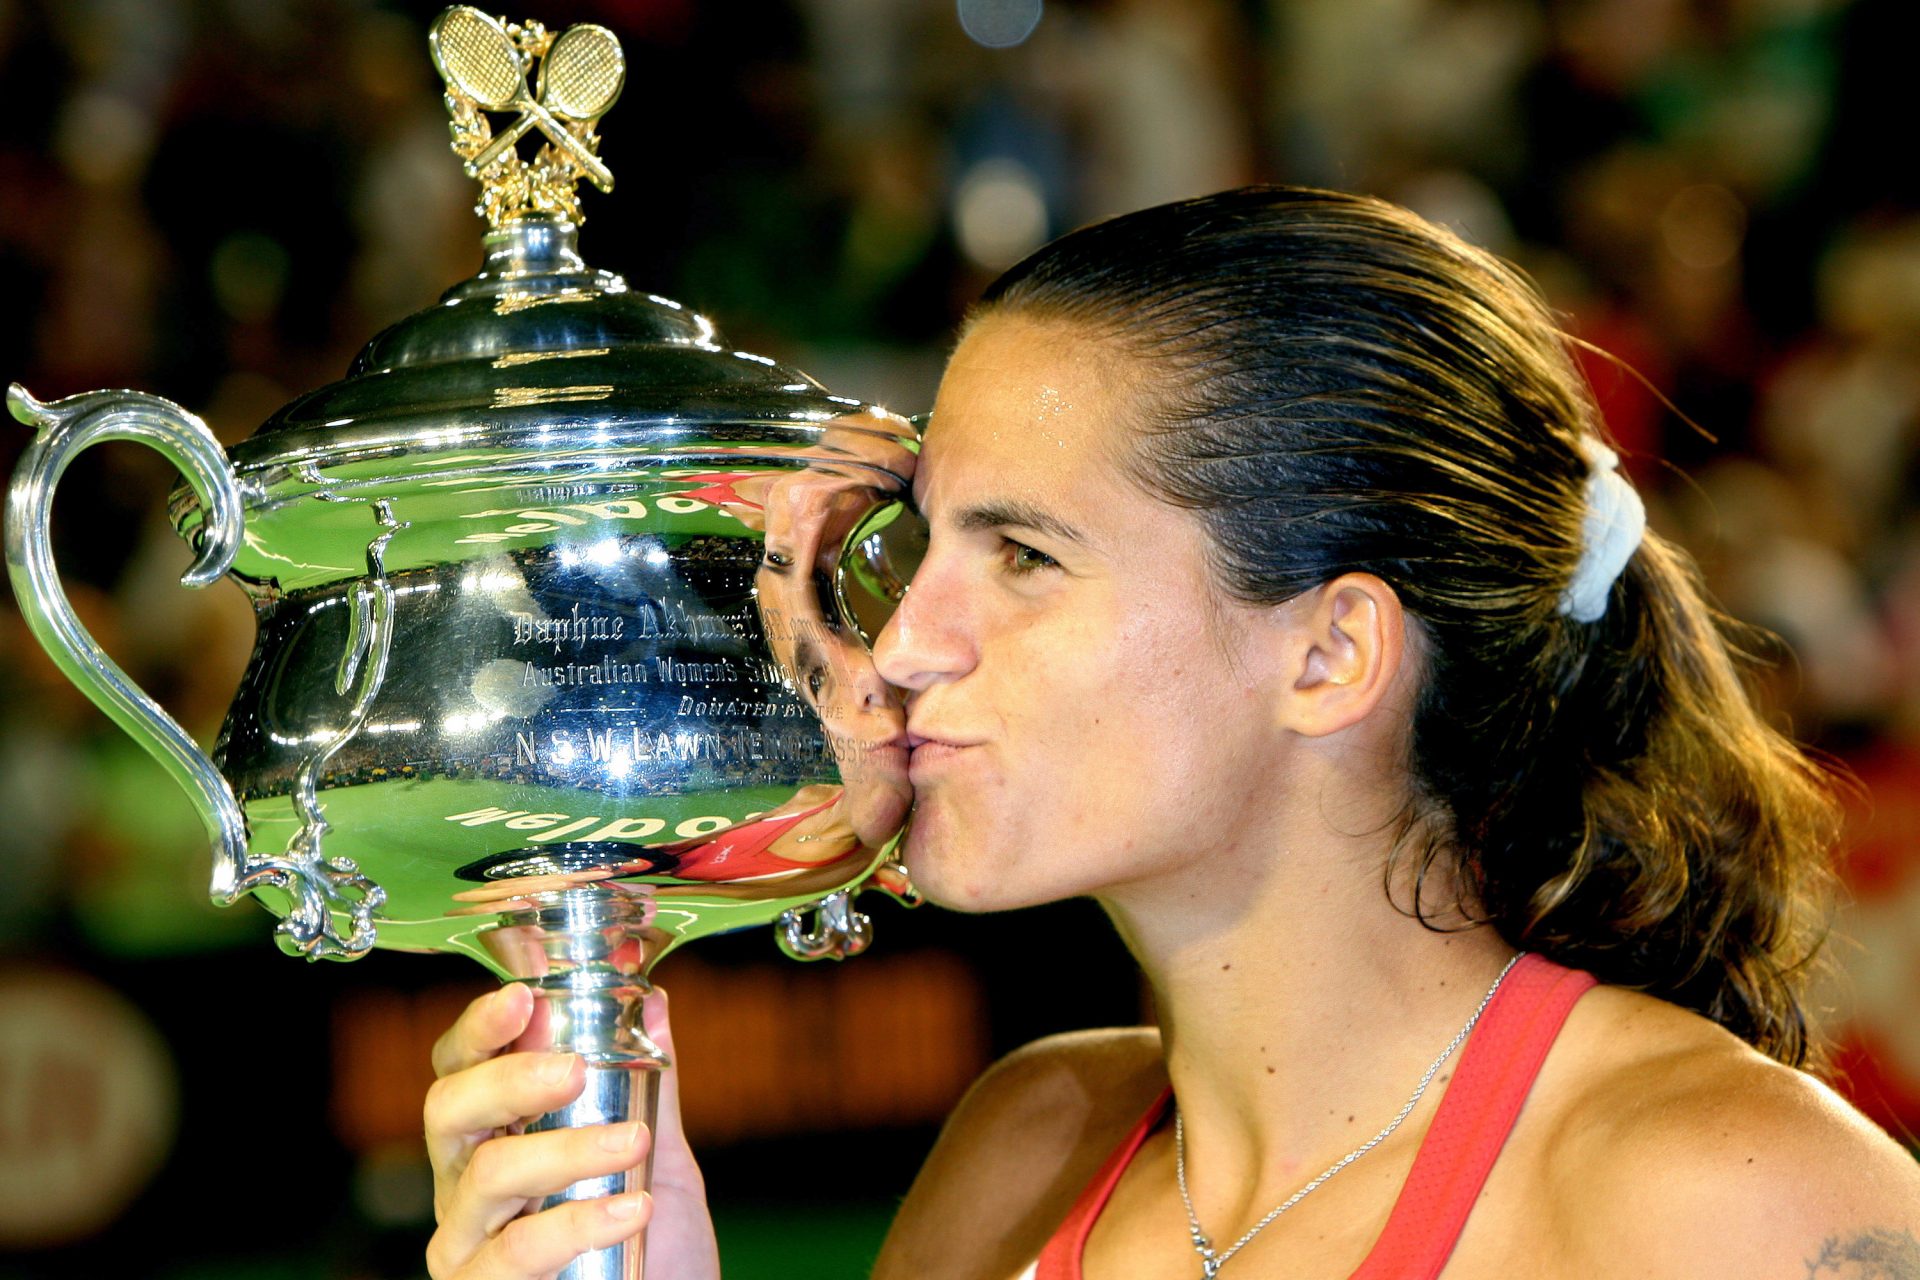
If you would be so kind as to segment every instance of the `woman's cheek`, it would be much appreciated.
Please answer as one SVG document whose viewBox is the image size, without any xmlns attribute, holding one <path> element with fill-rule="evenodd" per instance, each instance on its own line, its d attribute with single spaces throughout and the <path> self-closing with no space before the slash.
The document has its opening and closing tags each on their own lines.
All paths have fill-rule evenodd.
<svg viewBox="0 0 1920 1280">
<path fill-rule="evenodd" d="M 908 815 L 912 792 L 903 779 L 875 778 L 862 781 L 857 787 L 849 781 L 849 792 L 853 809 L 852 820 L 856 836 L 868 848 L 878 848 L 899 832 Z"/>
</svg>

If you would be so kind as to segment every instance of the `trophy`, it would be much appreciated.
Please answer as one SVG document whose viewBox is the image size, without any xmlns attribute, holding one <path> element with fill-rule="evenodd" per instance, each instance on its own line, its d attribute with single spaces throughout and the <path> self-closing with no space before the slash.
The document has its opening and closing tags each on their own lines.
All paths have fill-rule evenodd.
<svg viewBox="0 0 1920 1280">
<path fill-rule="evenodd" d="M 66 675 L 160 762 L 192 798 L 212 837 L 216 902 L 253 893 L 277 915 L 282 948 L 310 958 L 353 959 L 376 946 L 463 953 L 538 994 L 555 1048 L 580 1054 L 590 1066 L 583 1096 L 535 1128 L 654 1117 L 662 1055 L 640 1022 L 651 966 L 678 945 L 706 934 L 769 923 L 790 956 L 843 958 L 867 946 L 871 926 L 852 901 L 864 886 L 914 898 L 893 851 L 909 805 L 903 710 L 874 669 L 866 647 L 904 590 L 925 535 L 905 501 L 918 441 L 908 421 L 835 394 L 794 369 L 726 345 L 708 319 L 585 264 L 576 250 L 579 178 L 612 188 L 594 129 L 625 81 L 620 43 L 604 27 L 509 25 L 463 5 L 438 16 L 428 46 L 446 86 L 454 149 L 481 183 L 485 257 L 481 273 L 371 340 L 342 379 L 288 403 L 228 456 L 198 418 L 162 398 L 102 390 L 44 405 L 15 384 L 7 406 L 38 433 L 13 475 L 4 518 L 7 563 L 26 621 Z M 110 438 L 144 442 L 183 472 L 168 512 L 196 553 L 187 586 L 230 576 L 255 605 L 259 638 L 210 757 L 100 650 L 73 615 L 51 559 L 48 524 L 55 486 L 76 453 Z M 585 1255 L 563 1273 L 572 1280 L 637 1277 L 642 1241 Z M 644 1187 L 644 1171 L 571 1186 L 557 1201 Z M 514 148 L 530 132 L 541 142 L 532 161 Z"/>
</svg>

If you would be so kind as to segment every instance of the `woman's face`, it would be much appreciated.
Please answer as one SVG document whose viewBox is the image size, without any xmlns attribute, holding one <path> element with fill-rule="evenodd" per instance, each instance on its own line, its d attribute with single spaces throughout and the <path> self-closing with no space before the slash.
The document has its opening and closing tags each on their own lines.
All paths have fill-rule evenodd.
<svg viewBox="0 0 1920 1280">
<path fill-rule="evenodd" d="M 1246 642 L 1268 613 L 1231 601 L 1212 584 L 1199 520 L 1143 493 L 1120 469 L 1148 371 L 1112 345 L 1065 324 L 1001 313 L 977 322 L 954 354 L 940 388 L 915 482 L 916 498 L 931 527 L 931 545 L 904 601 L 875 646 L 880 674 L 906 691 L 915 807 L 906 858 L 918 886 L 936 901 L 964 909 L 1011 908 L 1148 880 L 1247 837 L 1260 823 L 1261 778 L 1275 766 L 1275 735 Z"/>
</svg>

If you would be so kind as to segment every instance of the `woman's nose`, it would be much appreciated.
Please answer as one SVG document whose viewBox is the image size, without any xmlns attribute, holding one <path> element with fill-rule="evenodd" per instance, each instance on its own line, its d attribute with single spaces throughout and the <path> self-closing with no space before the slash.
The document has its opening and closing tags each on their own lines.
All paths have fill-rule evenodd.
<svg viewBox="0 0 1920 1280">
<path fill-rule="evenodd" d="M 917 692 L 941 681 L 955 679 L 971 670 L 973 648 L 966 634 L 966 610 L 953 583 L 947 582 L 930 555 L 919 569 L 899 605 L 875 641 L 873 654 L 876 671 L 891 686 Z"/>
<path fill-rule="evenodd" d="M 877 668 L 874 657 L 861 646 L 846 656 L 846 687 L 852 694 L 856 711 L 863 715 L 890 714 L 897 718 L 904 700 L 901 691 L 886 681 Z"/>
</svg>

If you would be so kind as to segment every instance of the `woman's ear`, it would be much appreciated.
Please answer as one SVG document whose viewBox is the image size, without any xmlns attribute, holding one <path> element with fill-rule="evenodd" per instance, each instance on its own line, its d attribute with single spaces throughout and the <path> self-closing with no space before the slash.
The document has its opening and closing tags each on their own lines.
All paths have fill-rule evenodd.
<svg viewBox="0 0 1920 1280">
<path fill-rule="evenodd" d="M 1348 572 L 1285 603 L 1275 618 L 1279 678 L 1273 686 L 1279 726 L 1312 738 L 1329 735 L 1363 720 L 1396 688 L 1406 656 L 1408 620 L 1395 591 L 1376 575 Z"/>
</svg>

